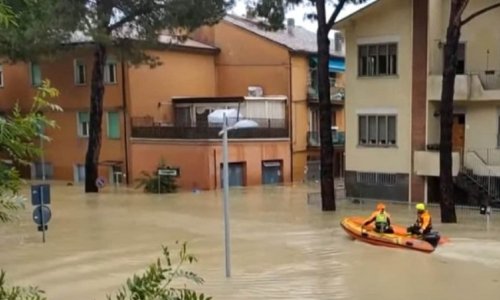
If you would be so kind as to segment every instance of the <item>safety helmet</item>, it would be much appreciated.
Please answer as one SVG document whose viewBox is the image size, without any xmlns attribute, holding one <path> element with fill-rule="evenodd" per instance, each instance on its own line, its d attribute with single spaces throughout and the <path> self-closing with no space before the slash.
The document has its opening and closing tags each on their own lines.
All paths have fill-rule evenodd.
<svg viewBox="0 0 500 300">
<path fill-rule="evenodd" d="M 382 203 L 378 203 L 376 207 L 377 210 L 385 210 L 385 205 Z"/>
<path fill-rule="evenodd" d="M 416 204 L 416 209 L 419 211 L 424 211 L 425 209 L 425 205 L 423 203 L 420 203 Z"/>
</svg>

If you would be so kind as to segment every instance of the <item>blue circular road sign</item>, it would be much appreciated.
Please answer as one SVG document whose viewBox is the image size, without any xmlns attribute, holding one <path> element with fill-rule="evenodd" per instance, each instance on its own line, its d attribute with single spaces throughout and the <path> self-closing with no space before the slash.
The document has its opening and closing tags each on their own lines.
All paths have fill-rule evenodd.
<svg viewBox="0 0 500 300">
<path fill-rule="evenodd" d="M 44 224 L 48 224 L 51 218 L 51 211 L 49 207 L 45 205 L 41 206 L 38 206 L 34 209 L 33 214 L 33 220 L 36 224 L 41 226 L 42 224 L 42 216 L 43 218 L 43 222 Z"/>
</svg>

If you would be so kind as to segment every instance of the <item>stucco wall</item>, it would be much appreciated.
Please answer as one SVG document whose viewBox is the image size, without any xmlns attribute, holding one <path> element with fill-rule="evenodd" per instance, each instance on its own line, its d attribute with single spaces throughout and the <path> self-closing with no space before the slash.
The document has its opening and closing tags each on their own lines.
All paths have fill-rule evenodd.
<svg viewBox="0 0 500 300">
<path fill-rule="evenodd" d="M 175 96 L 211 97 L 215 95 L 216 77 L 214 61 L 214 55 L 210 54 L 199 54 L 183 52 L 166 51 L 151 53 L 161 58 L 162 65 L 152 69 L 148 66 L 132 67 L 129 70 L 130 92 L 130 112 L 131 116 L 140 116 L 151 115 L 158 121 L 169 122 L 173 121 L 171 98 Z M 164 103 L 159 107 L 157 104 Z"/>
<path fill-rule="evenodd" d="M 345 27 L 347 47 L 346 68 L 346 94 L 348 98 L 346 102 L 346 170 L 400 173 L 410 173 L 410 150 L 411 92 L 412 44 L 411 40 L 412 34 L 412 9 L 410 0 L 388 0 L 376 5 L 367 13 Z M 387 110 L 385 109 L 397 110 L 397 148 L 370 148 L 358 146 L 358 111 L 363 110 Z M 357 44 L 367 42 L 387 42 L 390 41 L 398 41 L 398 76 L 362 78 L 358 77 L 358 53 Z M 381 157 L 390 157 L 390 163 L 383 159 Z"/>
<path fill-rule="evenodd" d="M 185 141 L 167 141 L 133 140 L 131 146 L 131 172 L 133 179 L 138 178 L 141 171 L 154 171 L 161 158 L 168 164 L 180 167 L 181 176 L 176 180 L 182 189 L 191 189 L 195 187 L 201 189 L 213 189 L 220 186 L 220 165 L 222 161 L 222 149 L 219 141 L 214 142 L 206 141 L 199 142 Z M 256 185 L 261 184 L 261 165 L 263 160 L 283 160 L 283 178 L 285 182 L 290 182 L 290 159 L 289 142 L 285 140 L 276 140 L 272 141 L 229 141 L 229 162 L 246 162 L 246 185 Z"/>
<path fill-rule="evenodd" d="M 215 45 L 221 49 L 221 53 L 217 57 L 216 61 L 218 78 L 217 87 L 218 96 L 225 96 L 246 95 L 248 86 L 262 86 L 266 95 L 285 95 L 289 96 L 289 55 L 287 49 L 253 33 L 240 28 L 226 21 L 223 21 L 214 27 L 215 33 Z"/>
</svg>

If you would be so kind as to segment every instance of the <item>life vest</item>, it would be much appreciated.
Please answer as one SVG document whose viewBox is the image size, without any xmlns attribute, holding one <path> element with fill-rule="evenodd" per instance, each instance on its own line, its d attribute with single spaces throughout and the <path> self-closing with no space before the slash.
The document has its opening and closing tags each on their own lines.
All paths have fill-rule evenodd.
<svg viewBox="0 0 500 300">
<path fill-rule="evenodd" d="M 382 212 L 378 214 L 377 215 L 375 219 L 375 223 L 381 223 L 386 224 L 388 223 L 388 219 L 386 214 Z"/>
<path fill-rule="evenodd" d="M 432 228 L 432 218 L 428 211 L 423 211 L 425 212 L 420 215 L 418 215 L 417 220 L 417 224 L 421 229 L 424 225 L 426 228 L 424 229 L 431 228 Z M 426 225 L 425 219 L 429 220 L 428 221 Z"/>
</svg>

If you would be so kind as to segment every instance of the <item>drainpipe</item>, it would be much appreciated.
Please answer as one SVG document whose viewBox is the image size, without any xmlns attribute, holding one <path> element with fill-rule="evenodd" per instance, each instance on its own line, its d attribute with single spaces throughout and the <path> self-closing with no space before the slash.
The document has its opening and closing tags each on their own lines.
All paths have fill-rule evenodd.
<svg viewBox="0 0 500 300">
<path fill-rule="evenodd" d="M 289 100 L 288 98 L 289 104 L 289 120 L 288 124 L 289 128 L 290 144 L 290 155 L 291 153 L 290 162 L 290 168 L 291 172 L 290 176 L 292 184 L 294 182 L 293 155 L 294 154 L 293 149 L 293 112 L 292 108 L 293 106 L 292 85 L 292 56 L 290 52 L 289 53 Z"/>
<path fill-rule="evenodd" d="M 128 129 L 127 131 L 128 125 L 127 127 L 128 121 L 127 123 L 128 115 L 128 109 L 126 96 L 126 92 L 125 69 L 125 64 L 123 56 L 123 52 L 122 50 L 121 60 L 122 93 L 123 118 L 124 122 L 124 143 L 125 165 L 126 183 L 128 186 L 129 182 L 129 167 L 128 144 Z"/>
</svg>

